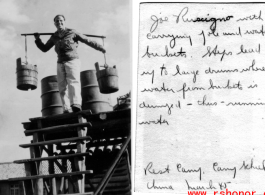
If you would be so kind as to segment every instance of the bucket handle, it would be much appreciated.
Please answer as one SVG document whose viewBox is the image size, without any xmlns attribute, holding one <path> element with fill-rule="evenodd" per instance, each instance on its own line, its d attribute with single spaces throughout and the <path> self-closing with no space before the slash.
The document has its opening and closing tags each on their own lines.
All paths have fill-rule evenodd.
<svg viewBox="0 0 265 195">
<path fill-rule="evenodd" d="M 103 67 L 106 68 L 108 68 L 108 66 L 106 62 L 106 56 L 104 52 L 104 57 L 105 63 Z M 104 47 L 104 38 L 102 38 L 103 45 Z"/>
</svg>

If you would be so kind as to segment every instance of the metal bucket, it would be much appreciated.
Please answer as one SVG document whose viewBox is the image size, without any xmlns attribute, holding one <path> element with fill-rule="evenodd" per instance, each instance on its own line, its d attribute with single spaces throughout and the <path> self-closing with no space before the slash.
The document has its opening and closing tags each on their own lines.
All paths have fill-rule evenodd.
<svg viewBox="0 0 265 195">
<path fill-rule="evenodd" d="M 17 67 L 16 71 L 17 77 L 17 89 L 26 91 L 30 89 L 33 90 L 37 88 L 38 76 L 37 66 L 35 65 L 22 65 L 21 60 L 21 58 L 18 58 L 17 61 Z"/>
<path fill-rule="evenodd" d="M 118 75 L 117 70 L 115 66 L 113 68 L 109 67 L 108 67 L 104 69 L 100 70 L 99 67 L 98 63 L 95 63 L 96 70 L 97 70 L 96 74 L 99 86 L 100 92 L 104 94 L 107 94 L 116 92 L 119 90 L 118 83 Z"/>
<path fill-rule="evenodd" d="M 42 111 L 42 116 L 48 116 L 52 115 L 61 114 L 63 113 L 63 107 L 61 98 L 59 92 L 57 80 L 57 76 L 55 75 L 51 76 L 49 76 L 42 79 L 41 82 L 41 86 L 42 96 L 41 94 L 42 102 L 42 108 L 41 113 Z"/>
<path fill-rule="evenodd" d="M 92 113 L 97 113 L 104 112 L 112 110 L 111 109 L 109 102 L 110 95 L 101 94 L 99 90 L 99 88 L 96 77 L 96 71 L 94 70 L 88 70 L 86 71 L 82 71 L 81 74 L 81 87 L 82 105 L 82 109 L 85 110 L 91 110 Z"/>
</svg>

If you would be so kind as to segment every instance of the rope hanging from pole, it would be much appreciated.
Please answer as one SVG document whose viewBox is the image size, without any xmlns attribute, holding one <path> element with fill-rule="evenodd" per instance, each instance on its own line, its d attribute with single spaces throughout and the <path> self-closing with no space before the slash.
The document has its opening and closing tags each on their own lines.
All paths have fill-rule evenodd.
<svg viewBox="0 0 265 195">
<path fill-rule="evenodd" d="M 105 62 L 104 67 L 107 68 L 108 66 L 106 62 L 106 56 L 104 52 L 104 58 Z M 104 47 L 104 38 L 102 38 L 103 45 Z"/>
<path fill-rule="evenodd" d="M 26 64 L 28 64 L 27 53 L 27 36 L 25 36 L 25 54 Z"/>
</svg>

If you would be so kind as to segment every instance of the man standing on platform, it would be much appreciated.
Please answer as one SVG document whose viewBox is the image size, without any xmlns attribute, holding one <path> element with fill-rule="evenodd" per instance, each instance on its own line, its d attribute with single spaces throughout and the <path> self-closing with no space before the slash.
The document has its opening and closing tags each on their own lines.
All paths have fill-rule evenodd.
<svg viewBox="0 0 265 195">
<path fill-rule="evenodd" d="M 66 97 L 67 85 L 68 87 L 68 94 L 70 102 L 73 112 L 77 112 L 81 111 L 81 96 L 80 73 L 80 68 L 81 64 L 77 53 L 78 41 L 86 44 L 91 47 L 104 53 L 106 52 L 104 48 L 100 45 L 93 41 L 87 39 L 87 37 L 77 32 L 73 29 L 65 28 L 65 17 L 62 15 L 57 15 L 54 19 L 54 23 L 57 29 L 57 30 L 49 39 L 45 45 L 40 38 L 38 33 L 34 33 L 35 38 L 35 42 L 37 46 L 41 51 L 46 52 L 52 48 L 55 44 L 55 50 L 58 55 L 57 68 L 57 78 L 59 90 L 63 105 L 64 113 L 69 112 L 69 107 L 66 102 Z"/>
</svg>

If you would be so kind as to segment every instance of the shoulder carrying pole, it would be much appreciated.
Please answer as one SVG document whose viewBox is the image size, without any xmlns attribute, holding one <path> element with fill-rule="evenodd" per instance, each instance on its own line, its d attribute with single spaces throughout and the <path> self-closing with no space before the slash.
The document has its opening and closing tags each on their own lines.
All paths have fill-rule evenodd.
<svg viewBox="0 0 265 195">
<path fill-rule="evenodd" d="M 103 36 L 93 35 L 84 34 L 85 36 L 98 38 L 102 38 L 103 39 L 107 37 Z M 35 34 L 33 33 L 29 33 L 25 34 L 21 34 L 21 36 L 32 36 Z M 52 35 L 55 33 L 37 33 L 40 35 Z"/>
</svg>

